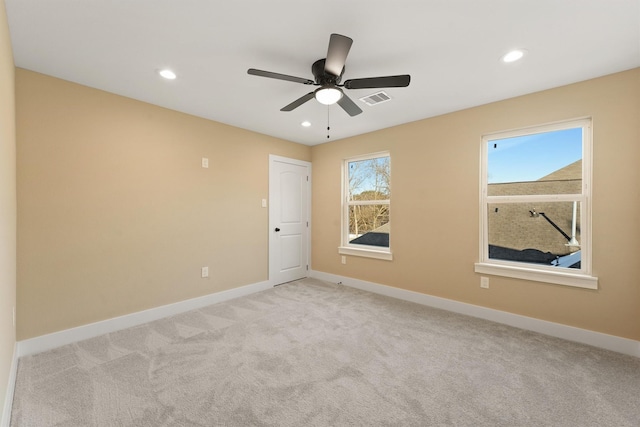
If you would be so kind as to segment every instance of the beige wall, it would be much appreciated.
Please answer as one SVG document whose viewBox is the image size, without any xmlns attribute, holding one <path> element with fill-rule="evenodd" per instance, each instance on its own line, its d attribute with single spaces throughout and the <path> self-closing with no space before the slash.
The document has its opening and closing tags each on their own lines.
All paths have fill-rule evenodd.
<svg viewBox="0 0 640 427">
<path fill-rule="evenodd" d="M 261 198 L 268 198 L 268 155 L 273 154 L 309 161 L 312 150 L 308 147 L 172 111 L 17 68 L 16 82 L 18 197 L 18 340 L 40 335 L 261 281 L 268 280 L 268 210 L 261 207 Z M 210 266 L 210 279 L 199 278 L 201 266 Z M 209 169 L 201 168 L 201 157 L 209 158 Z"/>
<path fill-rule="evenodd" d="M 16 299 L 16 178 L 15 155 L 16 145 L 15 130 L 14 65 L 10 41 L 4 0 L 0 0 L 0 420 L 2 416 L 2 410 L 5 401 L 16 336 L 12 318 Z"/>
<path fill-rule="evenodd" d="M 314 270 L 351 277 L 628 338 L 640 340 L 640 222 L 637 217 L 640 210 L 640 166 L 640 68 L 631 71 L 512 99 L 313 147 L 313 251 L 312 266 Z M 593 117 L 593 271 L 599 278 L 599 290 L 591 290 L 491 276 L 489 291 L 479 288 L 480 276 L 474 273 L 474 263 L 479 259 L 479 176 L 481 135 L 488 133 L 586 116 Z M 384 150 L 390 150 L 392 175 L 391 244 L 394 258 L 392 262 L 349 256 L 346 264 L 342 266 L 337 249 L 340 242 L 340 202 L 341 162 L 344 158 Z"/>
<path fill-rule="evenodd" d="M 189 116 L 20 69 L 16 73 L 18 156 L 18 339 L 24 339 L 267 279 L 267 210 L 260 207 L 260 199 L 268 197 L 268 153 L 313 161 L 313 202 L 312 269 L 343 275 L 638 340 L 640 336 L 640 265 L 638 255 L 640 194 L 635 183 L 640 182 L 639 157 L 640 73 L 638 69 L 326 144 L 311 148 Z M 598 291 L 493 277 L 490 290 L 482 290 L 472 265 L 478 259 L 480 138 L 482 134 L 591 115 L 594 125 L 593 268 L 601 283 Z M 392 262 L 353 257 L 343 266 L 337 251 L 340 233 L 340 170 L 342 158 L 389 149 L 392 157 Z M 209 280 L 199 278 L 200 267 L 208 264 L 212 273 Z M 209 157 L 211 168 L 201 169 L 200 157 Z"/>
</svg>

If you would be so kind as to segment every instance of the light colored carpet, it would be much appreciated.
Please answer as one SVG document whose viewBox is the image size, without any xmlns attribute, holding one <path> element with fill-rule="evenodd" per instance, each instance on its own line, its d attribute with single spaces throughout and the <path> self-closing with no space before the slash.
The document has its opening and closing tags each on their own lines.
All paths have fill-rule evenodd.
<svg viewBox="0 0 640 427">
<path fill-rule="evenodd" d="M 307 278 L 255 294 L 20 359 L 11 426 L 208 426 L 627 426 L 640 426 L 640 359 L 344 287 Z"/>
</svg>

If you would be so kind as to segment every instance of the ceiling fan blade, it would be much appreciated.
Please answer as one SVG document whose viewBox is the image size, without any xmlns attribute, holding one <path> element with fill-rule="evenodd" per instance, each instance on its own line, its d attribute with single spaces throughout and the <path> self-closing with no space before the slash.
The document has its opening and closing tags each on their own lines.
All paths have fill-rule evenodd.
<svg viewBox="0 0 640 427">
<path fill-rule="evenodd" d="M 276 79 L 306 84 L 309 85 L 314 84 L 314 81 L 308 79 L 277 73 L 255 69 L 251 68 L 252 69 L 248 69 L 247 73 L 251 75 L 259 76 Z"/>
<path fill-rule="evenodd" d="M 409 86 L 410 80 L 410 75 L 399 75 L 395 76 L 389 76 L 368 78 L 352 79 L 344 82 L 344 87 L 348 89 L 363 89 L 378 88 L 401 87 L 405 87 Z"/>
<path fill-rule="evenodd" d="M 281 109 L 280 111 L 291 111 L 310 100 L 314 98 L 315 92 L 311 92 L 299 98 Z"/>
<path fill-rule="evenodd" d="M 325 72 L 329 73 L 335 76 L 340 76 L 342 72 L 350 49 L 353 42 L 351 38 L 338 34 L 331 34 L 325 65 Z"/>
<path fill-rule="evenodd" d="M 362 111 L 346 94 L 343 94 L 342 98 L 337 102 L 351 117 L 355 116 L 363 112 Z"/>
</svg>

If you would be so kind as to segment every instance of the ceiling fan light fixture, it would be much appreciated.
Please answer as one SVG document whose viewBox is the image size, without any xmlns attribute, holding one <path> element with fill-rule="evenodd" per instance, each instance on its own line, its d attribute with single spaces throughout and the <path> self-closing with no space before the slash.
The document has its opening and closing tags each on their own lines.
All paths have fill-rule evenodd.
<svg viewBox="0 0 640 427">
<path fill-rule="evenodd" d="M 342 98 L 343 94 L 341 90 L 333 86 L 325 86 L 315 91 L 315 96 L 316 100 L 322 104 L 327 105 L 331 105 L 336 103 Z"/>
</svg>

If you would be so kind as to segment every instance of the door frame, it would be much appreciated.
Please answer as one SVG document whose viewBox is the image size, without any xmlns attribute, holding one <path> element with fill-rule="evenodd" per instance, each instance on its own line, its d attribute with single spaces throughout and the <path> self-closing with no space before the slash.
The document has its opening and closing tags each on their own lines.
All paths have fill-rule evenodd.
<svg viewBox="0 0 640 427">
<path fill-rule="evenodd" d="M 275 216 L 274 211 L 273 196 L 275 189 L 275 181 L 272 175 L 274 162 L 287 163 L 307 168 L 307 174 L 308 178 L 307 185 L 307 221 L 309 225 L 306 229 L 307 247 L 307 258 L 306 263 L 307 267 L 307 275 L 311 269 L 311 229 L 312 225 L 311 216 L 311 208 L 312 170 L 312 166 L 311 162 L 269 154 L 269 198 L 268 221 L 268 270 L 269 282 L 274 286 L 280 283 L 275 283 L 274 270 L 277 267 L 272 264 L 273 257 L 272 252 L 274 249 L 272 232 L 278 224 L 274 222 Z"/>
</svg>

